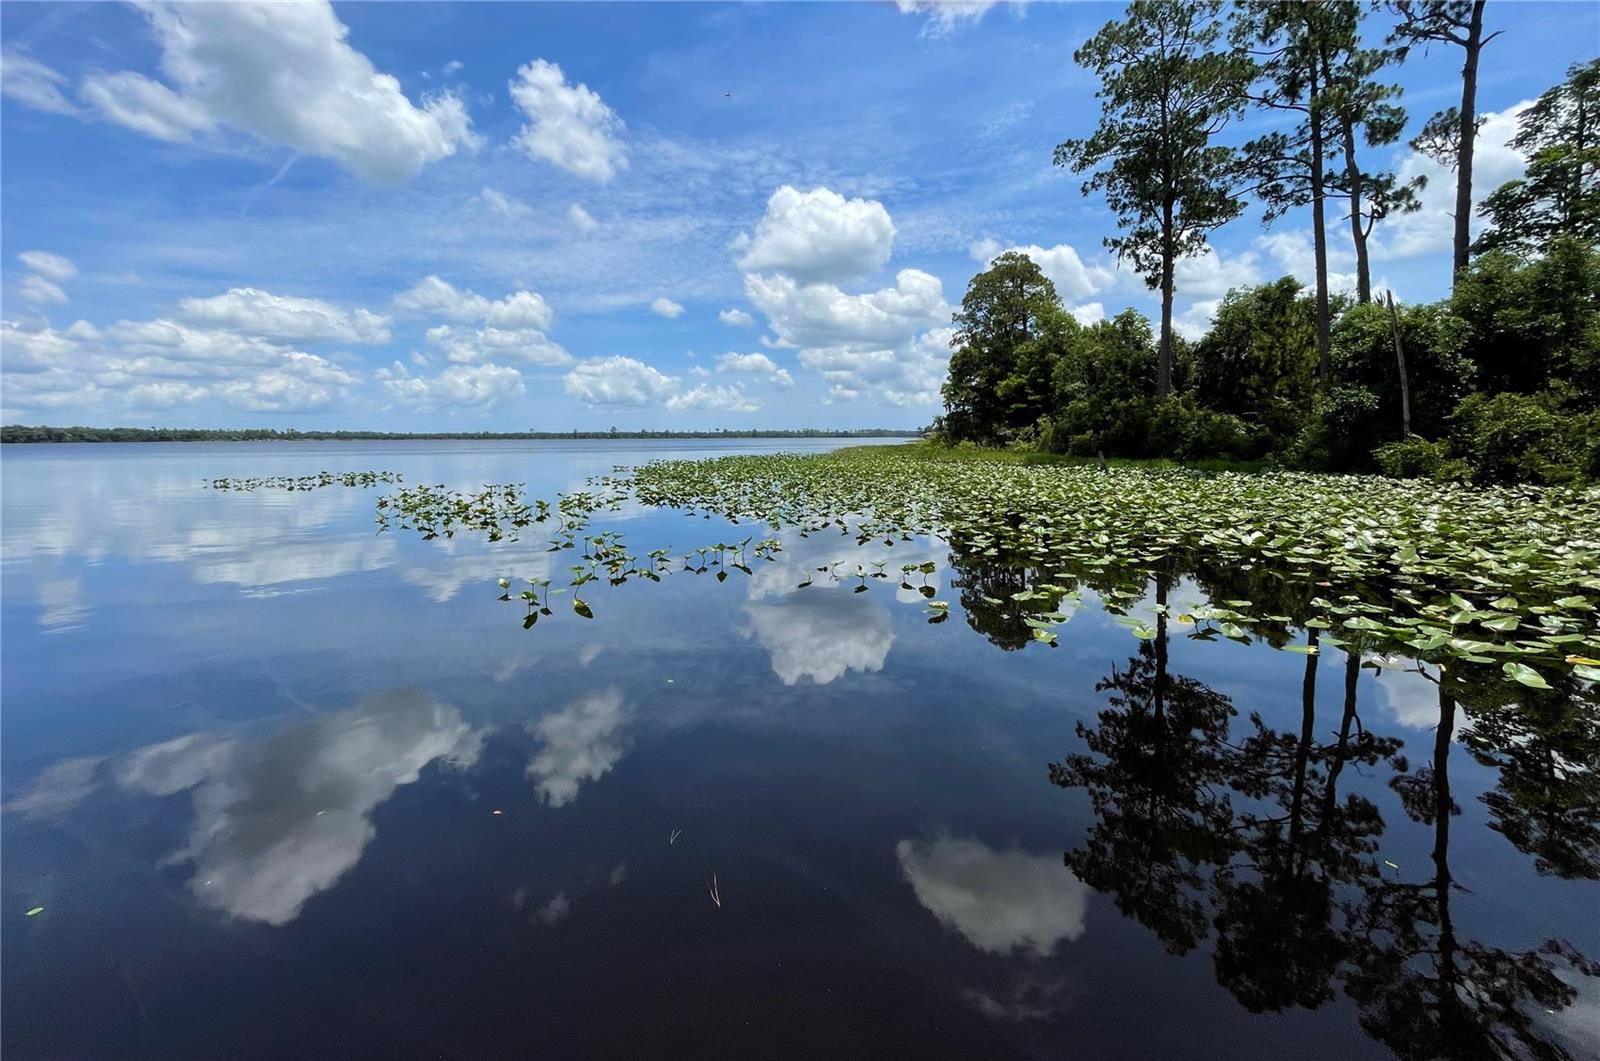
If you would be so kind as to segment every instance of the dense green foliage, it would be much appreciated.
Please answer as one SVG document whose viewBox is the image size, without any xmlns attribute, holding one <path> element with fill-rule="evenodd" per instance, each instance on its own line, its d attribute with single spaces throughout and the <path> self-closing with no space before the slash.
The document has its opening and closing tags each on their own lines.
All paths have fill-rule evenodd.
<svg viewBox="0 0 1600 1061">
<path fill-rule="evenodd" d="M 973 279 L 956 319 L 958 348 L 952 354 L 945 391 L 947 429 L 956 436 L 990 443 L 1002 442 L 1033 423 L 1050 402 L 1051 362 L 1040 348 L 1049 315 L 1060 315 L 1060 305 L 1053 284 L 1030 258 L 1015 252 L 1001 255 L 990 268 Z"/>
<path fill-rule="evenodd" d="M 1165 346 L 1133 309 L 1088 326 L 1073 319 L 1035 264 L 1011 253 L 973 279 L 962 305 L 946 394 L 948 414 L 934 425 L 938 438 L 1081 457 L 1253 461 L 1327 472 L 1372 472 L 1478 483 L 1575 484 L 1600 474 L 1600 63 L 1580 64 L 1520 117 L 1515 145 L 1530 156 L 1528 176 L 1491 194 L 1482 211 L 1493 225 L 1454 277 L 1451 296 L 1432 304 L 1370 302 L 1362 279 L 1354 297 L 1329 292 L 1321 237 L 1314 290 L 1289 277 L 1228 293 L 1213 314 L 1211 329 L 1192 343 L 1175 336 Z M 1216 171 L 1232 171 L 1266 207 L 1268 220 L 1331 196 L 1320 170 L 1345 155 L 1346 175 L 1328 179 L 1359 214 L 1355 228 L 1369 233 L 1377 215 L 1414 206 L 1414 186 L 1396 187 L 1391 174 L 1361 174 L 1351 150 L 1358 125 L 1371 145 L 1395 139 L 1404 118 L 1375 74 L 1397 54 L 1361 49 L 1352 5 L 1332 0 L 1325 4 L 1241 6 L 1233 14 L 1234 48 L 1255 47 L 1247 98 L 1258 106 L 1300 114 L 1296 129 L 1255 138 Z M 1064 144 L 1057 161 L 1107 165 L 1089 186 L 1124 196 L 1135 172 L 1167 157 L 1111 135 L 1131 134 L 1125 109 L 1148 84 L 1108 81 L 1102 141 Z M 1213 28 L 1187 30 L 1179 57 L 1149 43 L 1155 13 L 1136 3 L 1124 23 L 1110 23 L 1079 58 L 1100 70 L 1099 50 L 1139 56 L 1172 79 L 1207 71 L 1213 89 L 1227 64 L 1202 66 L 1194 47 L 1218 44 Z M 1179 245 L 1153 236 L 1146 202 L 1118 198 L 1112 204 L 1128 234 L 1109 242 L 1153 282 L 1167 276 L 1162 252 Z M 1416 3 L 1403 12 L 1408 39 L 1481 32 L 1481 11 Z M 1434 119 L 1426 136 L 1441 158 L 1459 163 L 1458 111 Z M 1207 227 L 1196 225 L 1179 242 L 1185 255 L 1203 246 Z M 1196 133 L 1193 151 L 1223 151 Z M 1156 76 L 1118 66 L 1117 78 Z M 1219 104 L 1212 125 L 1233 113 Z"/>
<path fill-rule="evenodd" d="M 398 432 L 342 430 L 210 429 L 7 425 L 0 427 L 0 443 L 77 442 L 314 441 L 367 440 L 508 440 L 730 438 L 809 438 L 836 437 L 853 438 L 914 437 L 918 432 L 887 429 L 748 429 L 693 431 L 610 431 L 512 432 Z"/>
<path fill-rule="evenodd" d="M 1317 374 L 1314 308 L 1302 294 L 1299 282 L 1287 277 L 1249 290 L 1231 290 L 1219 307 L 1211 331 L 1194 346 L 1192 377 L 1195 401 L 1203 408 L 1233 415 L 1253 425 L 1267 448 L 1278 448 L 1296 435 L 1316 392 Z"/>
<path fill-rule="evenodd" d="M 1501 186 L 1486 198 L 1480 210 L 1493 224 L 1476 245 L 1477 250 L 1510 249 L 1524 253 L 1537 252 L 1559 235 L 1572 235 L 1591 243 L 1600 242 L 1600 58 L 1571 68 L 1566 81 L 1551 89 L 1518 117 L 1519 131 L 1510 144 L 1529 159 L 1524 176 Z"/>
</svg>

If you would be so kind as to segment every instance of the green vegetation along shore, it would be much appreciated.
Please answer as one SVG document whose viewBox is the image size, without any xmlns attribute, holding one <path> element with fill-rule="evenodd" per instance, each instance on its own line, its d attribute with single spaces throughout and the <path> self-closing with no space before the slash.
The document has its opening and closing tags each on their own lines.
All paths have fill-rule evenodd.
<svg viewBox="0 0 1600 1061">
<path fill-rule="evenodd" d="M 1472 210 L 1478 52 L 1501 32 L 1484 24 L 1484 3 L 1395 3 L 1375 8 L 1393 20 L 1380 45 L 1357 4 L 1134 3 L 1079 48 L 1074 59 L 1100 82 L 1101 120 L 1090 137 L 1061 142 L 1054 163 L 1084 175 L 1084 195 L 1104 195 L 1118 226 L 1103 242 L 1162 299 L 1156 324 L 1131 308 L 1104 320 L 1099 304 L 1069 307 L 1038 264 L 1022 252 L 1003 253 L 971 281 L 959 312 L 937 438 L 1076 456 L 1263 461 L 1284 468 L 1490 484 L 1584 482 L 1600 478 L 1600 59 L 1579 64 L 1519 114 L 1511 146 L 1527 160 L 1524 175 L 1489 191 Z M 1431 45 L 1464 52 L 1459 104 L 1433 115 L 1410 145 L 1455 170 L 1456 198 L 1448 297 L 1431 303 L 1409 302 L 1377 285 L 1392 219 L 1418 209 L 1424 181 L 1373 167 L 1408 121 L 1391 71 Z M 1174 320 L 1173 301 L 1185 267 L 1208 255 L 1211 234 L 1241 218 L 1252 199 L 1267 226 L 1311 212 L 1313 268 L 1253 287 L 1235 287 L 1197 319 Z M 1356 253 L 1353 285 L 1330 270 L 1327 232 L 1343 213 Z M 1291 125 L 1240 144 L 1222 134 L 1227 127 L 1262 123 L 1286 114 Z"/>
</svg>

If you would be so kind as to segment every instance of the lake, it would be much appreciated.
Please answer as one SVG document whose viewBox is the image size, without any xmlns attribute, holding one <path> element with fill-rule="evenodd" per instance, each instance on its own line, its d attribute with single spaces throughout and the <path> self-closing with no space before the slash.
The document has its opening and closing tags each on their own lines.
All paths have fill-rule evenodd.
<svg viewBox="0 0 1600 1061">
<path fill-rule="evenodd" d="M 564 576 L 575 555 L 551 552 L 541 526 L 502 542 L 377 531 L 374 502 L 392 486 L 215 490 L 208 480 L 378 470 L 463 490 L 513 481 L 548 499 L 618 465 L 729 453 L 827 450 L 839 440 L 621 442 L 425 442 L 6 446 L 3 456 L 0 959 L 8 1058 L 951 1057 L 1598 1056 L 1600 916 L 1600 710 L 1590 689 L 1542 692 L 1499 682 L 1454 698 L 1404 660 L 1295 655 L 1260 643 L 1135 636 L 1087 594 L 1055 647 L 1036 642 L 1014 598 L 1035 575 L 928 539 L 858 547 L 853 536 L 781 533 L 782 549 L 723 580 L 689 573 L 583 588 L 592 620 L 562 604 L 530 630 L 495 581 Z M 633 503 L 595 514 L 590 526 L 678 556 L 759 530 Z M 1199 564 L 1150 586 L 1172 602 L 1253 593 Z M 949 620 L 929 622 L 932 598 L 949 601 Z"/>
</svg>

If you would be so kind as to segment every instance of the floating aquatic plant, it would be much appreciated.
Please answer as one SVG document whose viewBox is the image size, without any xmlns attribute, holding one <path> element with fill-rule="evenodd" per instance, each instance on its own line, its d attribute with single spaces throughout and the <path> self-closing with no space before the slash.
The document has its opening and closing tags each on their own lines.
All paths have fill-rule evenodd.
<svg viewBox="0 0 1600 1061">
<path fill-rule="evenodd" d="M 636 577 L 658 582 L 675 567 L 666 548 L 635 556 L 617 531 L 586 532 L 591 516 L 629 499 L 735 524 L 757 522 L 804 537 L 827 532 L 887 546 L 924 537 L 949 543 L 953 558 L 1031 573 L 1009 599 L 963 595 L 963 608 L 1002 608 L 1018 612 L 1032 641 L 1053 647 L 1086 588 L 1139 639 L 1155 639 L 1161 622 L 1198 640 L 1260 638 L 1283 650 L 1312 654 L 1356 640 L 1367 649 L 1495 666 L 1508 680 L 1537 688 L 1546 680 L 1538 667 L 1564 666 L 1582 680 L 1600 680 L 1600 490 L 1577 488 L 1495 488 L 1296 473 L 1245 474 L 1021 464 L 920 446 L 859 448 L 812 456 L 776 454 L 658 462 L 593 480 L 585 490 L 528 503 L 519 484 L 487 485 L 476 494 L 418 485 L 378 499 L 379 529 L 413 528 L 429 539 L 471 529 L 500 541 L 537 522 L 554 527 L 551 550 L 579 552 L 569 583 L 575 614 L 591 619 L 593 611 L 575 590 L 602 577 L 613 587 Z M 1295 587 L 1294 605 L 1259 606 L 1245 596 L 1227 595 L 1174 608 L 1142 605 L 1153 575 L 1204 569 L 1270 586 Z M 779 551 L 780 539 L 749 537 L 689 551 L 676 569 L 724 580 Z M 844 559 L 820 566 L 797 585 L 849 581 L 857 593 L 892 578 L 886 561 Z M 948 620 L 949 603 L 933 600 L 932 562 L 901 565 L 899 586 L 924 598 L 930 624 Z M 537 580 L 515 598 L 527 604 L 525 627 L 551 614 L 549 580 Z M 1299 643 L 1296 630 L 1317 631 L 1317 640 Z"/>
<path fill-rule="evenodd" d="M 236 491 L 250 491 L 262 489 L 309 490 L 338 485 L 349 487 L 369 487 L 380 484 L 394 484 L 402 481 L 401 474 L 389 471 L 371 471 L 336 473 L 323 471 L 312 475 L 237 478 L 223 477 L 206 480 L 205 484 L 209 489 Z"/>
<path fill-rule="evenodd" d="M 1543 680 L 1528 662 L 1561 662 L 1585 680 L 1600 679 L 1600 625 L 1600 491 L 1592 488 L 1495 488 L 1296 473 L 1241 474 L 1017 464 L 919 446 L 861 448 L 814 456 L 764 455 L 653 463 L 634 470 L 628 483 L 639 501 L 813 534 L 833 529 L 862 543 L 929 535 L 949 541 L 960 553 L 1058 574 L 1060 583 L 1100 572 L 1113 584 L 1099 592 L 1108 610 L 1119 613 L 1143 597 L 1151 570 L 1197 559 L 1315 588 L 1306 615 L 1261 613 L 1245 598 L 1193 606 L 1182 615 L 1195 637 L 1244 639 L 1264 626 L 1304 625 L 1404 647 L 1415 656 L 1495 664 L 1510 679 L 1531 685 Z M 1036 628 L 1036 640 L 1054 644 L 1051 606 Z M 1058 601 L 1068 597 L 1068 586 L 1021 591 Z M 1156 636 L 1147 620 L 1127 617 L 1136 637 Z"/>
</svg>

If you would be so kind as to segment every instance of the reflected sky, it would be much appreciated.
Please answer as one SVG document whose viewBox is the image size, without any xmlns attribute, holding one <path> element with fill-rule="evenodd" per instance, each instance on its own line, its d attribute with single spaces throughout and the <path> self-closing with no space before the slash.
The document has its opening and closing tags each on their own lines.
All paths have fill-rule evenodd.
<svg viewBox="0 0 1600 1061">
<path fill-rule="evenodd" d="M 1388 939 L 1435 942 L 1443 894 L 1457 947 L 1482 963 L 1565 939 L 1576 953 L 1599 954 L 1595 703 L 1583 692 L 1458 688 L 1442 754 L 1439 674 L 1398 661 L 1304 656 L 1168 631 L 1162 665 L 1162 711 L 1197 710 L 1187 731 L 1149 725 L 1127 705 L 1154 691 L 1129 628 L 1101 610 L 1093 585 L 1054 649 L 1035 643 L 1014 595 L 1036 578 L 930 540 L 859 548 L 850 536 L 786 534 L 777 557 L 725 582 L 685 573 L 586 592 L 594 620 L 565 611 L 524 631 L 520 606 L 498 602 L 495 578 L 559 577 L 568 561 L 537 532 L 499 543 L 375 532 L 372 489 L 223 493 L 201 486 L 212 476 L 383 470 L 460 489 L 513 480 L 548 498 L 620 463 L 761 447 L 632 443 L 41 447 L 3 452 L 0 963 L 6 1056 L 800 1056 L 1385 1056 L 1417 1047 L 1380 1019 L 1383 1002 L 1432 981 L 1352 976 L 1344 957 L 1306 972 L 1316 1003 L 1266 1008 L 1232 956 L 1272 969 L 1274 932 L 1335 949 L 1375 918 Z M 1578 1058 L 1595 1055 L 1581 1031 L 1600 991 L 1566 958 L 1546 957 L 1570 1000 L 1527 982 L 1528 1029 L 1489 1029 L 1514 1045 L 1524 1033 Z M 678 555 L 751 529 L 632 505 L 593 524 Z M 1188 950 L 1144 901 L 1163 887 L 1201 919 Z M 1238 842 L 1222 851 L 1194 848 L 1184 823 L 1225 819 Z M 1294 851 L 1332 891 L 1327 917 L 1278 852 Z M 1448 887 L 1439 889 L 1437 803 L 1448 783 Z M 1142 878 L 1113 874 L 1092 857 L 1099 843 L 1139 862 Z M 1172 582 L 1175 601 L 1227 590 L 1209 573 Z M 950 600 L 951 622 L 929 624 L 928 599 Z M 1075 784 L 1053 783 L 1052 767 L 1076 757 Z M 1436 1028 L 1485 1029 L 1443 1010 Z M 1425 897 L 1398 921 L 1393 895 Z M 1221 731 L 1199 725 L 1223 701 Z"/>
<path fill-rule="evenodd" d="M 621 690 L 613 686 L 586 693 L 558 711 L 544 716 L 530 725 L 530 731 L 540 742 L 541 748 L 528 763 L 527 774 L 535 783 L 540 796 L 552 807 L 561 807 L 576 799 L 582 784 L 599 779 L 612 769 L 627 750 L 627 729 L 630 722 L 630 712 Z"/>
<path fill-rule="evenodd" d="M 750 578 L 745 609 L 754 637 L 770 653 L 773 672 L 784 685 L 793 686 L 803 678 L 825 685 L 852 671 L 863 673 L 881 671 L 894 639 L 893 623 L 882 586 L 877 594 L 857 592 L 860 586 L 882 583 L 891 588 L 894 601 L 901 604 L 921 603 L 930 596 L 919 591 L 926 585 L 936 597 L 942 585 L 937 571 L 947 551 L 941 542 L 921 541 L 892 549 L 875 540 L 859 547 L 853 539 L 827 533 L 802 538 L 792 533 L 773 561 L 759 566 Z M 931 574 L 902 575 L 901 565 L 918 565 L 931 560 L 937 569 Z M 908 577 L 916 588 L 901 588 Z M 887 574 L 886 580 L 873 577 L 878 571 Z"/>
<path fill-rule="evenodd" d="M 1060 859 L 1052 855 L 1031 855 L 1018 850 L 996 851 L 975 840 L 943 837 L 930 841 L 900 840 L 895 849 L 900 866 L 918 899 L 935 917 L 982 951 L 998 955 L 1027 950 L 1040 957 L 1049 957 L 1063 941 L 1074 941 L 1084 933 L 1089 891 L 1073 874 L 1061 870 Z"/>
</svg>

